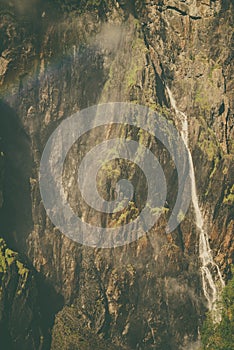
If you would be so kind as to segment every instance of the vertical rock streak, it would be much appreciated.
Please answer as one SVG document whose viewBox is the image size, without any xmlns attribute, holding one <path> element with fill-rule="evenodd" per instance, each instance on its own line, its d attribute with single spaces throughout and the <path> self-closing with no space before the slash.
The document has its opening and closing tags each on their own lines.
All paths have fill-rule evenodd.
<svg viewBox="0 0 234 350">
<path fill-rule="evenodd" d="M 171 105 L 175 111 L 180 121 L 182 126 L 181 131 L 181 135 L 183 139 L 188 150 L 190 167 L 191 189 L 191 196 L 195 214 L 196 224 L 198 229 L 200 233 L 199 238 L 199 256 L 201 263 L 201 267 L 202 285 L 204 296 L 206 297 L 208 304 L 208 308 L 212 313 L 214 322 L 219 322 L 221 319 L 221 311 L 219 306 L 219 302 L 221 291 L 225 284 L 220 271 L 218 265 L 214 262 L 211 249 L 209 243 L 208 234 L 205 228 L 204 220 L 199 204 L 197 192 L 196 187 L 196 182 L 193 161 L 191 153 L 189 149 L 188 140 L 189 142 L 188 127 L 188 122 L 186 114 L 178 110 L 175 100 L 170 89 L 166 87 L 170 101 Z"/>
</svg>

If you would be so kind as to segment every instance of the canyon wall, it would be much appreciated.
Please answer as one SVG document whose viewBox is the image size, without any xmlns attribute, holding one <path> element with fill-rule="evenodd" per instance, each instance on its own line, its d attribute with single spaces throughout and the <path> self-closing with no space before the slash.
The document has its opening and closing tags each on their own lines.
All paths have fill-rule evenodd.
<svg viewBox="0 0 234 350">
<path fill-rule="evenodd" d="M 177 185 L 175 169 L 168 156 L 155 142 L 151 135 L 130 128 L 95 130 L 72 148 L 67 160 L 63 181 L 73 180 L 74 159 L 81 159 L 97 142 L 120 133 L 141 143 L 156 153 L 165 170 L 168 189 L 167 205 L 158 222 L 147 235 L 128 245 L 110 249 L 100 249 L 83 246 L 70 240 L 55 228 L 46 214 L 40 194 L 38 174 L 42 152 L 49 137 L 61 121 L 78 111 L 99 103 L 127 101 L 147 106 L 163 115 L 181 131 L 181 124 L 170 101 L 166 87 L 170 88 L 180 110 L 188 116 L 189 146 L 193 159 L 199 203 L 204 219 L 214 260 L 220 268 L 224 279 L 228 279 L 233 258 L 233 216 L 234 212 L 233 163 L 234 146 L 233 109 L 233 64 L 232 59 L 233 31 L 233 6 L 231 1 L 194 1 L 114 1 L 37 1 L 32 8 L 25 0 L 20 7 L 2 2 L 0 9 L 0 82 L 1 106 L 0 133 L 5 162 L 4 201 L 2 205 L 0 234 L 12 248 L 24 254 L 53 291 L 52 295 L 63 301 L 64 308 L 57 314 L 52 335 L 52 349 L 80 349 L 85 338 L 84 348 L 92 348 L 94 342 L 100 342 L 99 348 L 110 347 L 110 342 L 119 349 L 181 349 L 196 348 L 199 332 L 208 306 L 202 286 L 199 253 L 199 232 L 192 203 L 185 218 L 176 230 L 166 236 L 165 227 L 176 199 Z M 75 191 L 70 191 L 70 205 L 87 220 L 93 221 L 93 214 Z M 109 180 L 109 187 L 104 190 L 110 194 L 123 172 L 124 164 L 112 164 L 116 178 L 104 168 L 101 182 Z M 125 165 L 125 173 L 137 189 L 140 198 L 144 197 L 145 188 L 137 177 L 137 168 Z M 117 223 L 124 224 L 138 212 L 136 204 L 126 215 L 115 217 Z M 39 349 L 40 335 L 37 327 L 34 349 Z M 82 330 L 79 336 L 73 329 Z M 107 220 L 101 215 L 98 220 Z M 33 311 L 36 320 L 38 314 Z"/>
</svg>

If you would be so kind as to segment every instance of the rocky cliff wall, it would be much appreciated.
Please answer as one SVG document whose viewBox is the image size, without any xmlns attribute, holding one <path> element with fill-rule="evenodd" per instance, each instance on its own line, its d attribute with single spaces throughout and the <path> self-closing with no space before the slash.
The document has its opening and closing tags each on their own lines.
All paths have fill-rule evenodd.
<svg viewBox="0 0 234 350">
<path fill-rule="evenodd" d="M 18 349 L 23 347 L 25 349 L 43 349 L 43 344 L 49 340 L 44 338 L 48 337 L 46 326 L 44 327 L 40 310 L 40 299 L 38 295 L 38 284 L 36 278 L 35 273 L 22 256 L 8 248 L 4 240 L 0 237 L 0 329 L 1 347 L 8 349 Z M 2 220 L 2 208 L 4 204 L 5 160 L 4 152 L 1 149 L 0 154 L 0 212 Z"/>
<path fill-rule="evenodd" d="M 173 233 L 166 236 L 164 230 L 168 216 L 168 209 L 148 235 L 129 245 L 109 250 L 88 248 L 72 242 L 55 229 L 46 214 L 39 194 L 38 175 L 39 163 L 44 146 L 51 133 L 62 120 L 78 110 L 101 102 L 126 101 L 146 105 L 168 117 L 180 129 L 180 125 L 170 104 L 166 84 L 170 87 L 177 101 L 178 108 L 188 114 L 190 139 L 189 143 L 193 155 L 199 199 L 207 225 L 214 257 L 226 277 L 229 272 L 229 266 L 233 258 L 233 103 L 233 68 L 231 59 L 233 8 L 231 1 L 112 1 L 89 1 L 78 5 L 74 2 L 41 2 L 35 9 L 34 21 L 29 14 L 27 4 L 20 8 L 1 6 L 1 56 L 0 61 L 1 95 L 5 105 L 1 107 L 1 130 L 6 147 L 5 153 L 9 163 L 8 173 L 13 192 L 8 185 L 5 213 L 16 212 L 14 224 L 9 218 L 5 220 L 4 227 L 9 227 L 8 239 L 14 247 L 21 250 L 29 257 L 37 271 L 42 274 L 55 290 L 64 297 L 66 303 L 72 303 L 77 315 L 74 323 L 116 343 L 119 348 L 142 349 L 178 349 L 196 341 L 206 308 L 206 303 L 201 286 L 200 263 L 198 256 L 198 235 L 192 205 L 185 219 Z M 83 149 L 79 143 L 71 150 L 65 176 L 66 180 L 71 177 L 74 155 L 78 154 L 80 158 L 95 144 L 94 139 L 100 140 L 114 134 L 114 130 L 94 134 L 86 139 Z M 173 165 L 166 171 L 169 190 L 169 210 L 173 207 L 176 184 Z M 92 214 L 76 195 L 71 193 L 71 205 L 88 219 L 92 220 Z M 155 150 L 156 146 L 150 136 L 121 130 L 134 138 Z M 53 335 L 55 345 L 59 320 L 72 312 L 65 308 L 58 316 Z M 159 159 L 167 163 L 168 156 L 159 151 Z M 128 176 L 134 178 L 135 168 L 127 170 Z M 139 182 L 134 181 L 142 197 L 143 192 Z M 127 216 L 120 220 L 126 223 Z M 19 169 L 11 173 L 11 169 Z"/>
</svg>

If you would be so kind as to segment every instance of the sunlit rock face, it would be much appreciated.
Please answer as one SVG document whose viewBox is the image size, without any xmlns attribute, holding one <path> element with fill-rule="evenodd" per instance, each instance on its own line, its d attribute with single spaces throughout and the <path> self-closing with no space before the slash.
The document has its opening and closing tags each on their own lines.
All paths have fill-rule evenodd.
<svg viewBox="0 0 234 350">
<path fill-rule="evenodd" d="M 42 277 L 64 300 L 65 308 L 56 316 L 51 349 L 64 349 L 93 348 L 93 343 L 100 342 L 99 348 L 110 348 L 110 342 L 119 349 L 182 349 L 195 348 L 198 337 L 198 330 L 208 306 L 202 286 L 199 253 L 199 232 L 193 205 L 178 228 L 169 235 L 165 235 L 165 228 L 177 196 L 177 180 L 175 167 L 167 152 L 148 134 L 132 128 L 107 128 L 94 130 L 75 145 L 69 152 L 64 169 L 64 182 L 72 208 L 87 221 L 94 223 L 97 218 L 70 184 L 75 184 L 77 163 L 97 143 L 120 134 L 142 143 L 157 155 L 165 173 L 168 190 L 167 204 L 159 220 L 149 233 L 137 241 L 119 248 L 99 249 L 83 246 L 70 240 L 56 229 L 47 216 L 40 196 L 38 175 L 41 156 L 47 140 L 58 125 L 75 112 L 99 103 L 116 102 L 130 102 L 147 106 L 163 115 L 180 130 L 182 125 L 171 103 L 166 86 L 171 90 L 179 110 L 188 116 L 188 143 L 193 159 L 198 199 L 208 234 L 213 257 L 226 278 L 233 258 L 233 158 L 234 148 L 231 43 L 233 22 L 233 4 L 229 1 L 81 1 L 79 6 L 75 1 L 38 1 L 33 5 L 24 1 L 20 5 L 1 3 L 0 35 L 1 133 L 5 163 L 4 203 L 1 212 L 1 233 L 11 247 L 25 254 Z M 111 199 L 117 182 L 123 175 L 131 179 L 140 199 L 145 197 L 144 178 L 132 164 L 111 162 L 111 176 L 105 168 L 99 178 L 105 196 Z M 117 223 L 124 224 L 138 212 L 135 205 L 124 215 L 114 216 Z M 106 217 L 100 214 L 98 220 L 106 222 Z M 75 334 L 74 329 L 79 329 L 79 335 Z"/>
</svg>

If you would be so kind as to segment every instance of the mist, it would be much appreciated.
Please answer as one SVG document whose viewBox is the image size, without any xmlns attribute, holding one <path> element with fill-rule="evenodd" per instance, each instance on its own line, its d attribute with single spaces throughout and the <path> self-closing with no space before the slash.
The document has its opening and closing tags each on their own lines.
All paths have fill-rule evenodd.
<svg viewBox="0 0 234 350">
<path fill-rule="evenodd" d="M 41 4 L 45 2 L 42 0 L 0 0 L 0 5 L 4 10 L 4 6 L 8 7 L 5 9 L 12 9 L 15 14 L 21 16 L 29 16 L 32 20 L 34 15 L 35 16 L 39 9 L 39 5 L 43 5 Z"/>
</svg>

